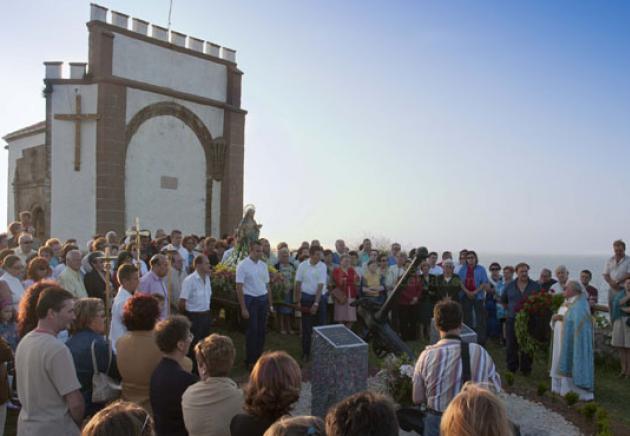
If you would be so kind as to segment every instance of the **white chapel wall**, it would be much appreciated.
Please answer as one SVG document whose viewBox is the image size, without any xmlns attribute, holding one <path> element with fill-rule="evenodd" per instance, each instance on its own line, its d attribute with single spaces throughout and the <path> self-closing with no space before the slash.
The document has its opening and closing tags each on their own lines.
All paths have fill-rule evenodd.
<svg viewBox="0 0 630 436">
<path fill-rule="evenodd" d="M 19 138 L 8 142 L 8 184 L 7 195 L 8 199 L 7 210 L 7 224 L 13 221 L 15 216 L 15 206 L 14 187 L 13 185 L 17 160 L 23 156 L 23 151 L 29 148 L 45 144 L 45 133 L 42 132 L 37 134 Z"/>
<path fill-rule="evenodd" d="M 96 227 L 96 185 L 96 121 L 85 121 L 81 123 L 81 164 L 80 171 L 74 171 L 75 139 L 75 127 L 74 122 L 54 119 L 54 114 L 66 114 L 75 112 L 75 100 L 76 90 L 80 93 L 82 100 L 82 113 L 97 113 L 97 85 L 82 85 L 55 85 L 52 95 L 51 180 L 51 235 L 62 239 L 77 238 L 81 248 L 85 248 L 85 243 L 91 238 Z"/>
<path fill-rule="evenodd" d="M 205 234 L 206 174 L 206 161 L 204 152 L 195 134 L 184 122 L 172 116 L 159 116 L 148 119 L 140 126 L 128 145 L 125 166 L 125 195 L 126 225 L 127 229 L 133 223 L 136 217 L 140 218 L 141 226 L 154 232 L 158 228 L 162 228 L 168 232 L 175 225 L 186 234 Z"/>
<path fill-rule="evenodd" d="M 227 83 L 227 69 L 225 65 L 173 50 L 144 41 L 117 33 L 114 33 L 112 71 L 114 76 L 147 83 L 224 102 L 226 101 Z"/>
<path fill-rule="evenodd" d="M 126 115 L 126 123 L 128 124 L 134 116 L 145 107 L 158 102 L 173 102 L 181 105 L 192 111 L 204 124 L 208 129 L 213 138 L 219 137 L 223 135 L 224 116 L 224 110 L 216 107 L 194 103 L 186 100 L 169 97 L 164 95 L 135 89 L 133 88 L 127 88 Z"/>
</svg>

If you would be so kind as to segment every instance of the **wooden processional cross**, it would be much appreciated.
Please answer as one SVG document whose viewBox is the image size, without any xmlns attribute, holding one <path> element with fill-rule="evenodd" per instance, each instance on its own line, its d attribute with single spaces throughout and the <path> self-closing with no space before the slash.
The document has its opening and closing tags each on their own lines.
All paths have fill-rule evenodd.
<svg viewBox="0 0 630 436">
<path fill-rule="evenodd" d="M 75 114 L 57 114 L 53 117 L 59 120 L 70 121 L 74 121 L 75 125 L 75 156 L 74 167 L 75 171 L 80 171 L 81 153 L 81 121 L 96 121 L 101 117 L 97 114 L 81 114 L 81 95 L 77 94 L 75 97 Z"/>
</svg>

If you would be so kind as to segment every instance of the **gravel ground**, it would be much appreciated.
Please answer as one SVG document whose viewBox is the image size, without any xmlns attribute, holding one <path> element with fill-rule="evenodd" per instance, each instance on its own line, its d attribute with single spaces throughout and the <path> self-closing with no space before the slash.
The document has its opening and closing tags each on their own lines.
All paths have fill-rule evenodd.
<svg viewBox="0 0 630 436">
<path fill-rule="evenodd" d="M 520 426 L 522 436 L 577 436 L 581 434 L 577 427 L 570 423 L 561 415 L 546 408 L 541 404 L 527 400 L 517 395 L 513 394 L 502 393 L 500 396 L 503 400 L 507 408 L 508 415 L 512 421 Z M 293 415 L 310 415 L 311 389 L 310 383 L 306 382 L 303 384 L 301 396 L 293 411 Z M 384 392 L 384 385 L 378 374 L 374 377 L 368 378 L 368 388 L 373 391 Z M 410 433 L 400 430 L 400 436 L 413 435 L 417 433 Z"/>
</svg>

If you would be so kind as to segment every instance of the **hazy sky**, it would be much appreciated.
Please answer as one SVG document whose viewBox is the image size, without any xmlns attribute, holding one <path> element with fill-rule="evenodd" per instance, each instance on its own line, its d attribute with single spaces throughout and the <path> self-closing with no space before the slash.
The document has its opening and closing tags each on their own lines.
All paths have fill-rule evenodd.
<svg viewBox="0 0 630 436">
<path fill-rule="evenodd" d="M 528 253 L 607 253 L 614 238 L 630 238 L 630 187 L 627 177 L 630 160 L 630 1 L 499 2 L 441 1 L 194 1 L 174 0 L 172 29 L 236 49 L 239 68 L 243 69 L 243 107 L 249 111 L 246 121 L 245 202 L 255 204 L 265 237 L 294 244 L 316 238 L 329 245 L 339 236 L 353 243 L 368 235 L 441 249 L 476 248 L 480 251 Z M 44 1 L 3 2 L 2 53 L 0 60 L 0 135 L 44 119 L 44 101 L 42 97 L 43 60 L 86 61 L 89 1 L 52 0 Z M 167 24 L 168 0 L 124 1 L 103 0 L 99 4 L 163 26 Z M 0 221 L 6 214 L 7 151 L 0 152 Z"/>
</svg>

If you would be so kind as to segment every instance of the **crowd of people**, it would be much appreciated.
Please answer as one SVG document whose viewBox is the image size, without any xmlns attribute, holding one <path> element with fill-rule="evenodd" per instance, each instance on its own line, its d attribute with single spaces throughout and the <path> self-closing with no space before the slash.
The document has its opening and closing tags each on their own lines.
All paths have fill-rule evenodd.
<svg viewBox="0 0 630 436">
<path fill-rule="evenodd" d="M 360 297 L 382 304 L 399 284 L 401 288 L 390 315 L 391 324 L 405 342 L 430 337 L 432 321 L 441 339 L 418 356 L 414 376 L 413 401 L 426 405 L 425 434 L 511 434 L 511 427 L 493 391 L 500 391 L 500 379 L 484 346 L 489 339 L 505 345 L 508 370 L 530 374 L 532 357 L 520 350 L 515 330 L 515 315 L 524 298 L 539 292 L 563 293 L 567 299 L 549 324 L 553 333 L 552 388 L 557 393 L 578 392 L 583 400 L 592 399 L 593 367 L 582 364 L 592 358 L 592 330 L 583 329 L 599 293 L 591 284 L 592 271 L 581 271 L 579 281 L 570 280 L 567 268 L 559 265 L 554 272 L 544 269 L 537 281 L 529 277 L 529 266 L 523 262 L 513 266 L 492 262 L 486 271 L 473 250 L 460 250 L 456 261 L 450 252 L 430 252 L 404 283 L 398 283 L 417 252 L 404 250 L 396 242 L 385 251 L 376 249 L 368 238 L 354 251 L 337 239 L 334 249 L 324 249 L 319 241 L 305 242 L 294 251 L 282 242 L 273 251 L 267 239 L 250 241 L 246 256 L 236 264 L 236 299 L 245 328 L 245 364 L 252 373 L 243 390 L 229 376 L 236 354 L 231 338 L 212 333 L 212 269 L 230 256 L 238 241 L 227 236 L 220 240 L 157 230 L 154 236 L 141 232 L 120 237 L 114 232 L 95 236 L 83 250 L 75 240 L 38 240 L 28 213 L 23 213 L 0 238 L 0 362 L 0 425 L 4 428 L 7 407 L 19 407 L 18 434 L 116 434 L 116 428 L 136 429 L 129 434 L 253 435 L 316 434 L 324 435 L 397 434 L 399 424 L 390 399 L 370 392 L 358 393 L 333 407 L 323 421 L 314 417 L 288 417 L 303 387 L 300 365 L 285 352 L 264 353 L 269 314 L 274 314 L 280 334 L 300 334 L 303 364 L 310 360 L 312 327 L 336 322 L 354 328 L 358 317 L 353 302 Z M 622 376 L 630 377 L 630 263 L 623 241 L 616 241 L 604 269 L 613 332 L 612 345 L 620 350 Z M 273 301 L 270 288 L 269 267 L 275 268 L 285 281 L 283 302 Z M 478 343 L 468 345 L 459 337 L 464 324 L 475 331 Z M 481 417 L 485 414 L 492 419 L 493 428 Z M 2 394 L 15 388 L 17 395 Z"/>
</svg>

